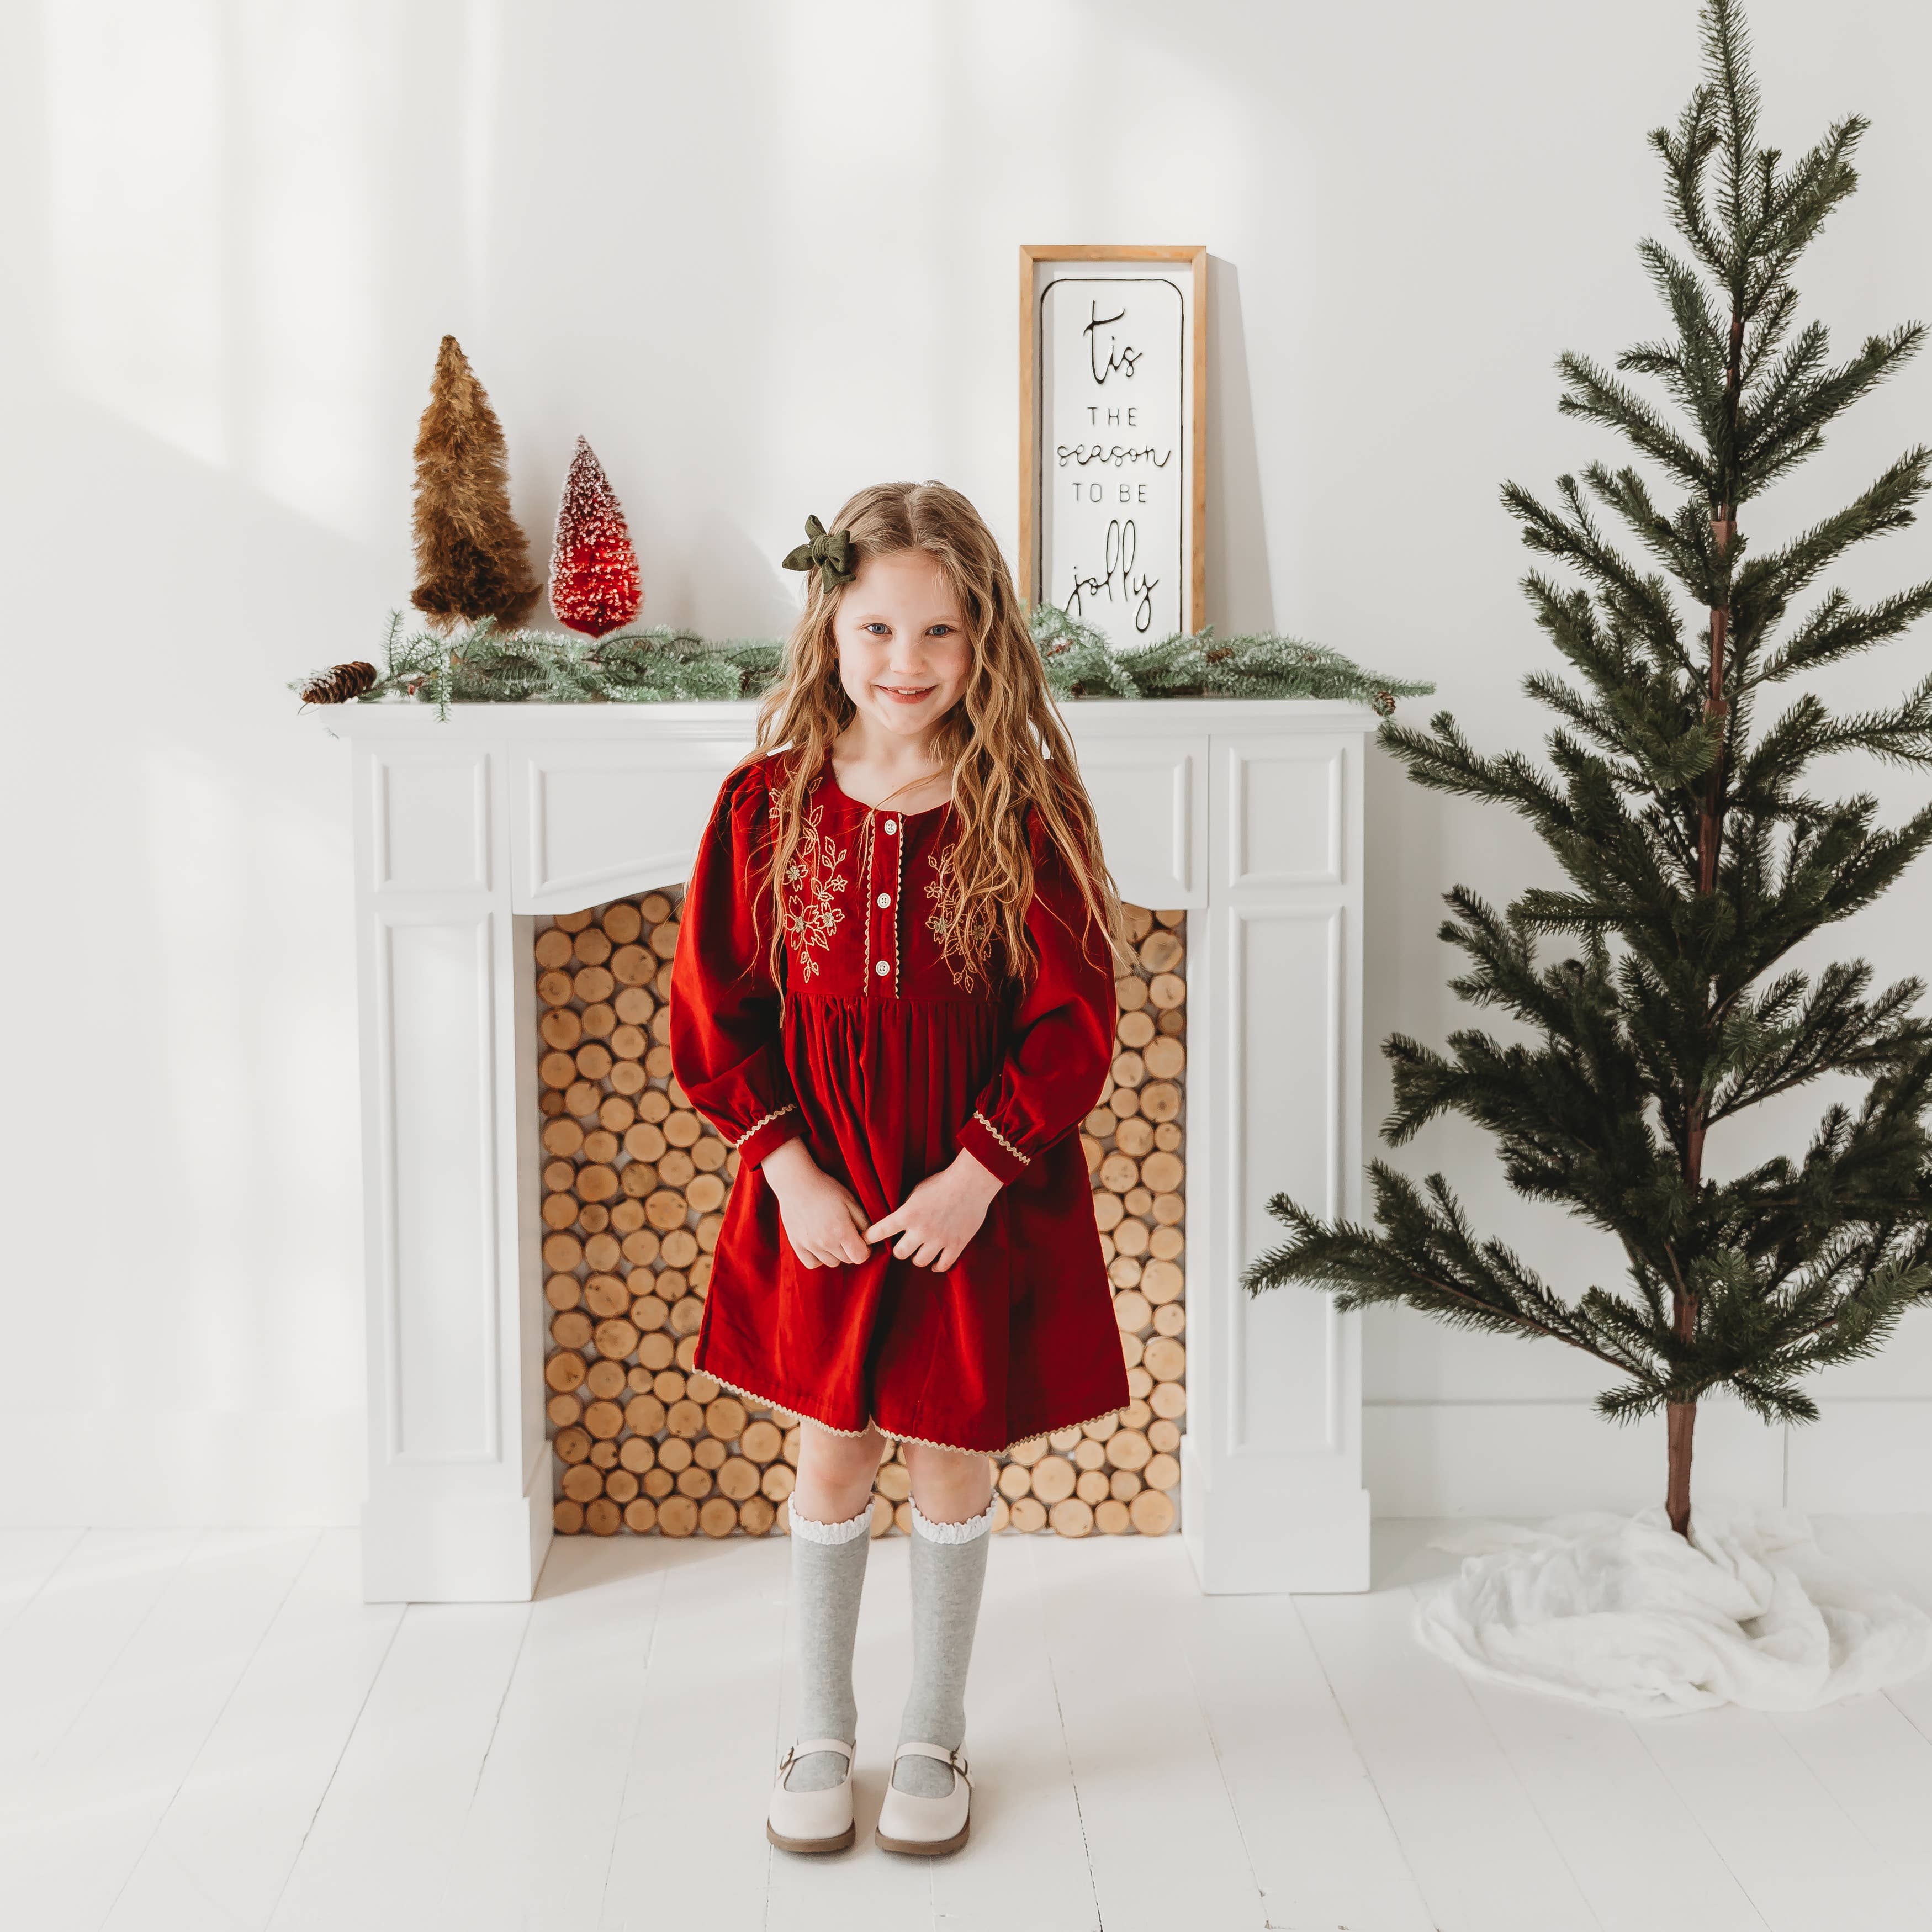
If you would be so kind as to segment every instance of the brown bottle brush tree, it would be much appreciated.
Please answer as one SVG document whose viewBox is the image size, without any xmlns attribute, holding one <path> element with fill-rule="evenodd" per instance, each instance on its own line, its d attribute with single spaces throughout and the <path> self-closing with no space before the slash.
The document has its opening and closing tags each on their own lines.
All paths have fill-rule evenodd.
<svg viewBox="0 0 1932 1932">
<path fill-rule="evenodd" d="M 505 438 L 500 422 L 455 338 L 446 334 L 441 342 L 428 404 L 422 418 L 414 452 L 416 473 L 413 529 L 418 578 L 410 600 L 440 632 L 487 617 L 513 622 L 530 611 L 542 587 L 542 580 L 530 574 L 525 536 L 510 509 Z"/>
</svg>

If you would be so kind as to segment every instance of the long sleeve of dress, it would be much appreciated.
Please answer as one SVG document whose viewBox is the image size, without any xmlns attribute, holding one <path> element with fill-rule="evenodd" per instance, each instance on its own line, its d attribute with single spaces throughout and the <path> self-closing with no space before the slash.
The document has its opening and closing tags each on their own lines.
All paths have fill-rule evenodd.
<svg viewBox="0 0 1932 1932">
<path fill-rule="evenodd" d="M 758 1164 L 776 1147 L 805 1130 L 780 1043 L 780 992 L 766 968 L 764 954 L 772 915 L 769 901 L 758 902 L 769 885 L 768 795 L 762 770 L 748 766 L 729 776 L 721 788 L 688 879 L 671 974 L 668 1040 L 674 1073 L 692 1104 L 746 1163 Z"/>
<path fill-rule="evenodd" d="M 959 1143 L 1004 1184 L 1018 1178 L 1039 1153 L 1073 1130 L 1097 1101 L 1111 1066 L 1118 1012 L 1112 962 L 1103 932 L 1092 923 L 1077 882 L 1059 849 L 1036 830 L 1032 835 L 1036 884 L 1025 920 L 1039 956 L 1036 976 L 1014 1007 L 1008 1051 L 957 1136 Z"/>
</svg>

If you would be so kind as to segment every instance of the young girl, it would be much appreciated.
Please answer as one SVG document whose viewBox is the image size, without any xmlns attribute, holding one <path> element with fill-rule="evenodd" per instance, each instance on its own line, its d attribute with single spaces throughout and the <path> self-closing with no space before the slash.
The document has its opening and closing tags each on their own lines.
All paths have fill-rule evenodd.
<svg viewBox="0 0 1932 1932">
<path fill-rule="evenodd" d="M 790 1518 L 800 1676 L 797 1730 L 772 1792 L 766 1835 L 789 1851 L 833 1852 L 852 1844 L 853 1652 L 875 1475 L 889 1438 L 902 1442 L 911 1484 L 914 1676 L 875 1840 L 887 1850 L 932 1855 L 964 1844 L 969 1808 L 963 1696 L 992 1523 L 992 1453 L 1124 1407 L 1130 1400 L 1078 1130 L 1109 1072 L 1125 928 L 1085 793 L 1004 561 L 978 512 L 956 490 L 932 482 L 866 489 L 784 560 L 812 574 L 779 676 L 759 706 L 756 746 L 722 783 L 688 880 L 671 980 L 669 1042 L 676 1078 L 740 1158 L 714 1255 L 695 1366 L 724 1386 L 801 1417 L 800 1456 Z"/>
</svg>

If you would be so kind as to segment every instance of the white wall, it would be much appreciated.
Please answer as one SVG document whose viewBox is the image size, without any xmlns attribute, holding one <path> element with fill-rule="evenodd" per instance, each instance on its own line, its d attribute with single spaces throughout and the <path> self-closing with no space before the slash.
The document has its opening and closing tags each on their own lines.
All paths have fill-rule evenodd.
<svg viewBox="0 0 1932 1932">
<path fill-rule="evenodd" d="M 346 754 L 282 687 L 310 666 L 368 654 L 410 585 L 410 448 L 440 334 L 459 336 L 506 422 L 524 524 L 542 554 L 572 439 L 590 436 L 630 513 L 654 619 L 739 633 L 781 628 L 795 586 L 776 566 L 806 514 L 882 476 L 942 475 L 1014 532 L 1015 253 L 1021 241 L 1204 241 L 1214 251 L 1210 608 L 1222 627 L 1280 625 L 1398 672 L 1428 674 L 1485 745 L 1538 742 L 1520 680 L 1545 656 L 1515 585 L 1528 561 L 1496 500 L 1505 476 L 1535 487 L 1612 446 L 1556 416 L 1552 359 L 1565 346 L 1607 356 L 1662 326 L 1632 250 L 1664 218 L 1646 130 L 1675 115 L 1696 74 L 1690 0 L 1333 5 L 1040 0 L 1022 4 L 272 4 L 252 0 L 41 0 L 0 23 L 4 438 L 10 943 L 0 950 L 14 1033 L 1 1304 L 0 1521 L 350 1521 L 362 1492 L 361 1332 Z M 1371 1476 L 1384 1511 L 1650 1501 L 1660 1486 L 1661 1442 L 1592 1419 L 1586 1364 L 1393 1315 L 1370 1323 Z M 1795 148 L 1845 109 L 1872 115 L 1864 188 L 1815 252 L 1806 280 L 1841 343 L 1932 308 L 1932 135 L 1919 100 L 1932 19 L 1900 0 L 1754 7 L 1772 134 Z M 1467 1016 L 1447 992 L 1437 892 L 1460 880 L 1499 898 L 1546 866 L 1512 823 L 1418 793 L 1385 761 L 1371 774 L 1369 1034 L 1441 1037 Z M 1922 1322 L 1884 1360 L 1830 1378 L 1826 1424 L 1786 1444 L 1720 1409 L 1706 1418 L 1707 1474 L 1814 1505 L 1931 1504 L 1932 1324 Z M 1766 538 L 1830 506 L 1932 423 L 1932 360 L 1864 407 L 1746 534 Z M 1398 1158 L 1452 1173 L 1480 1220 L 1566 1281 L 1598 1258 L 1566 1220 L 1508 1198 L 1478 1136 L 1443 1126 Z M 1924 958 L 1924 877 L 1844 936 L 1893 975 Z M 1891 538 L 1846 575 L 1869 589 L 1932 574 L 1932 530 Z M 1833 687 L 1882 694 L 1924 669 L 1924 637 Z M 1861 772 L 1900 814 L 1924 781 Z M 1374 1060 L 1370 1122 L 1388 1101 Z"/>
</svg>

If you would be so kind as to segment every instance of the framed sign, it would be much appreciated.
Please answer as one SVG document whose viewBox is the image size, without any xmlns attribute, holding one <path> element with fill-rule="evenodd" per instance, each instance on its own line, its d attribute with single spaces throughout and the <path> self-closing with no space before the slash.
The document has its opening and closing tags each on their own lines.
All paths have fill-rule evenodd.
<svg viewBox="0 0 1932 1932">
<path fill-rule="evenodd" d="M 1125 645 L 1205 628 L 1204 504 L 1207 258 L 1205 247 L 1024 246 L 1020 250 L 1021 391 L 1020 558 L 1022 591 L 1030 604 L 1050 602 Z"/>
</svg>

